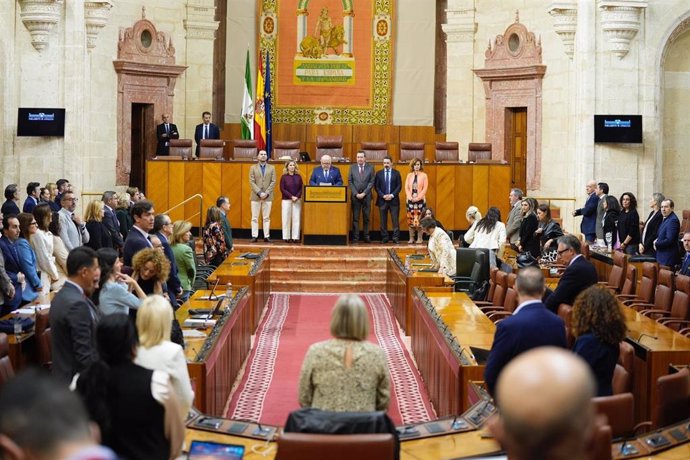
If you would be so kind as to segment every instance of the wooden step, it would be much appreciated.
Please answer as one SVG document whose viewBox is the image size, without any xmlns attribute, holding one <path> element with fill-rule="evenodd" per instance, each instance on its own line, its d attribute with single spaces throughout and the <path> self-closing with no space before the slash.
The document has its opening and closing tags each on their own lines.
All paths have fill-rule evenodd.
<svg viewBox="0 0 690 460">
<path fill-rule="evenodd" d="M 381 281 L 360 281 L 356 282 L 346 281 L 320 281 L 298 280 L 271 280 L 271 288 L 272 292 L 331 292 L 337 293 L 356 292 L 385 292 L 386 286 L 385 278 Z"/>
<path fill-rule="evenodd" d="M 289 270 L 296 269 L 354 270 L 385 270 L 386 266 L 386 257 L 347 257 L 339 256 L 325 257 L 303 256 L 292 256 L 276 255 L 271 252 L 271 269 L 285 269 Z"/>
<path fill-rule="evenodd" d="M 365 270 L 357 269 L 353 270 L 345 269 L 303 268 L 276 268 L 271 260 L 271 280 L 289 280 L 297 278 L 307 281 L 348 281 L 352 282 L 367 281 L 386 281 L 386 272 L 385 268 L 374 270 Z"/>
</svg>

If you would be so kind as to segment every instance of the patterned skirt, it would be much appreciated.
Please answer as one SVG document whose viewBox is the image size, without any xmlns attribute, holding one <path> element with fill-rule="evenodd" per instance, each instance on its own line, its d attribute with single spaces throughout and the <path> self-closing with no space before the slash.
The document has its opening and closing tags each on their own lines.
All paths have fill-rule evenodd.
<svg viewBox="0 0 690 460">
<path fill-rule="evenodd" d="M 419 227 L 423 212 L 426 207 L 425 200 L 420 201 L 416 203 L 408 200 L 406 204 L 408 227 Z"/>
</svg>

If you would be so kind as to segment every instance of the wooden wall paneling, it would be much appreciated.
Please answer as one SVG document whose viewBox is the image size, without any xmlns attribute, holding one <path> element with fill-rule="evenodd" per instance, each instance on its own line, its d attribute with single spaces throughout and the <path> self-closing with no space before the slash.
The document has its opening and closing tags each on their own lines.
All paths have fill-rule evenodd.
<svg viewBox="0 0 690 460">
<path fill-rule="evenodd" d="M 511 189 L 511 171 L 509 165 L 489 165 L 489 206 L 496 206 L 501 212 L 502 221 L 507 222 L 508 214 L 510 210 L 510 206 L 508 197 Z"/>
<path fill-rule="evenodd" d="M 388 153 L 393 159 L 395 163 L 399 157 L 399 126 L 393 125 L 358 125 L 353 127 L 352 161 L 356 159 L 356 152 L 361 149 L 362 142 L 386 142 L 388 145 Z"/>
<path fill-rule="evenodd" d="M 454 215 L 457 208 L 456 195 L 456 190 L 460 187 L 456 187 L 456 180 L 454 172 L 456 168 L 450 165 L 444 165 L 440 164 L 436 166 L 436 181 L 434 187 L 436 191 L 436 205 L 434 209 L 435 216 L 441 221 L 446 229 L 450 230 L 454 229 Z"/>
<path fill-rule="evenodd" d="M 242 221 L 242 209 L 247 205 L 244 203 L 249 201 L 249 196 L 243 194 L 242 181 L 249 181 L 242 174 L 242 164 L 238 163 L 223 163 L 221 169 L 221 173 L 220 194 L 228 197 L 231 207 L 230 206 L 229 217 L 230 223 L 233 228 L 238 227 Z"/>
<path fill-rule="evenodd" d="M 467 229 L 469 226 L 465 217 L 465 213 L 468 207 L 474 204 L 474 200 L 472 195 L 473 191 L 473 181 L 474 179 L 472 166 L 457 166 L 455 169 L 455 189 L 454 193 L 455 199 L 455 209 L 453 226 L 454 230 Z M 485 215 L 485 210 L 481 209 L 482 215 Z"/>
<path fill-rule="evenodd" d="M 292 141 L 299 140 L 301 144 L 300 148 L 304 150 L 306 145 L 307 135 L 307 128 L 305 124 L 297 124 L 273 123 L 272 140 L 287 141 Z"/>
<path fill-rule="evenodd" d="M 162 211 L 169 209 L 181 203 L 186 199 L 184 187 L 186 170 L 185 167 L 185 162 L 169 162 L 168 187 L 168 204 L 163 208 L 157 207 Z M 171 212 L 169 216 L 172 221 L 181 220 L 185 220 L 185 206 L 181 206 Z"/>
<path fill-rule="evenodd" d="M 249 180 L 249 171 L 253 164 L 249 163 L 240 163 L 241 171 L 241 178 L 242 176 L 241 185 L 242 209 L 241 218 L 239 221 L 239 227 L 242 228 L 247 229 L 251 228 L 251 210 L 250 199 L 252 191 Z"/>
<path fill-rule="evenodd" d="M 225 160 L 231 159 L 233 154 L 233 148 L 234 146 L 232 141 L 236 139 L 241 139 L 241 123 L 232 123 L 230 124 L 226 124 L 221 127 L 222 128 L 220 138 L 226 141 L 224 148 L 224 152 L 223 156 Z"/>
<path fill-rule="evenodd" d="M 475 164 L 472 169 L 473 175 L 473 186 L 471 195 L 475 201 L 472 204 L 478 207 L 484 217 L 489 206 L 489 165 L 481 165 Z"/>
<path fill-rule="evenodd" d="M 317 125 L 311 124 L 306 127 L 307 150 L 313 160 L 315 159 L 316 147 L 316 138 L 320 135 L 325 135 L 329 136 L 334 135 L 342 135 L 343 139 L 343 155 L 347 158 L 353 159 L 352 151 L 352 138 L 353 129 L 352 125 Z"/>
<path fill-rule="evenodd" d="M 168 182 L 168 174 L 169 168 L 168 161 L 148 161 L 146 165 L 146 183 L 147 185 L 145 193 L 148 199 L 154 203 L 155 207 L 154 209 L 163 211 L 167 209 L 168 198 L 167 194 Z"/>
<path fill-rule="evenodd" d="M 428 165 L 423 165 L 425 166 L 423 170 L 427 175 L 428 177 L 429 184 L 426 195 L 426 207 L 431 207 L 435 212 L 438 206 L 437 195 L 437 189 L 436 185 L 437 179 L 437 168 L 433 167 L 428 167 Z M 409 166 L 406 165 L 405 167 L 409 172 Z M 448 227 L 449 231 L 452 228 Z M 446 225 L 443 221 L 441 222 Z M 401 169 L 403 168 L 401 165 Z"/>
<path fill-rule="evenodd" d="M 197 161 L 191 162 L 183 162 L 186 164 L 186 168 L 184 182 L 184 196 L 187 198 L 193 195 L 202 193 L 203 167 L 202 162 Z M 192 200 L 184 205 L 185 219 L 190 221 L 193 226 L 202 227 L 205 219 L 205 212 L 202 208 L 202 215 L 198 215 L 199 211 L 198 205 L 198 200 Z"/>
<path fill-rule="evenodd" d="M 435 140 L 435 132 L 433 126 L 399 126 L 399 142 L 418 142 L 433 143 Z"/>
<path fill-rule="evenodd" d="M 204 162 L 202 166 L 202 175 L 203 173 L 202 186 L 203 204 L 202 209 L 203 221 L 205 222 L 206 211 L 207 211 L 209 207 L 216 205 L 217 198 L 221 195 L 222 163 L 216 162 Z"/>
</svg>

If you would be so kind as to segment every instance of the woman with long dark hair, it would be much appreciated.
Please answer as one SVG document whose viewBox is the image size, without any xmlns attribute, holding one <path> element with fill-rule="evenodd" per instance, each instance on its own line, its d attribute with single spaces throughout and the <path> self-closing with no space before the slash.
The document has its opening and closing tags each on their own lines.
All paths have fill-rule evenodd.
<svg viewBox="0 0 690 460">
<path fill-rule="evenodd" d="M 227 258 L 230 252 L 226 244 L 220 220 L 221 216 L 220 209 L 214 206 L 208 208 L 205 225 L 202 231 L 203 240 L 204 256 L 206 263 L 217 267 Z"/>
<path fill-rule="evenodd" d="M 37 229 L 35 233 L 31 235 L 30 242 L 36 254 L 37 262 L 40 273 L 42 288 L 42 295 L 48 294 L 51 288 L 51 283 L 59 280 L 59 275 L 54 255 L 53 256 L 54 248 L 53 236 L 49 229 L 50 224 L 52 217 L 52 212 L 48 203 L 39 203 L 33 210 L 33 215 L 37 225 Z"/>
<path fill-rule="evenodd" d="M 534 234 L 539 235 L 542 254 L 553 253 L 557 248 L 557 238 L 563 236 L 563 232 L 559 224 L 552 219 L 550 209 L 547 204 L 540 204 L 537 208 L 538 227 Z M 555 254 L 552 259 L 555 260 Z"/>
<path fill-rule="evenodd" d="M 472 232 L 470 248 L 485 248 L 489 249 L 490 266 L 496 266 L 496 257 L 500 256 L 506 240 L 506 229 L 505 225 L 501 220 L 500 210 L 495 207 L 491 207 L 487 212 L 486 216 L 480 219 L 474 227 L 470 228 L 468 233 Z M 465 238 L 467 241 L 467 234 Z"/>
<path fill-rule="evenodd" d="M 606 245 L 610 250 L 616 247 L 618 233 L 617 228 L 618 217 L 619 219 L 620 207 L 618 201 L 613 195 L 607 195 L 604 201 L 603 206 L 605 211 L 603 219 L 603 224 L 604 240 Z"/>
<path fill-rule="evenodd" d="M 639 215 L 637 211 L 637 201 L 634 195 L 630 192 L 624 192 L 620 198 L 620 203 L 622 207 L 622 211 L 618 217 L 618 235 L 620 243 L 620 248 L 626 253 L 632 255 L 636 255 L 640 242 Z"/>
<path fill-rule="evenodd" d="M 526 198 L 521 201 L 521 210 L 523 218 L 520 225 L 518 248 L 519 252 L 529 252 L 536 260 L 540 255 L 539 235 L 535 235 L 538 225 L 534 203 L 536 200 Z"/>
<path fill-rule="evenodd" d="M 116 250 L 112 248 L 102 248 L 97 251 L 101 272 L 101 276 L 99 284 L 99 288 L 94 294 L 95 300 L 102 314 L 107 315 L 116 313 L 129 314 L 130 309 L 138 309 L 142 300 L 146 298 L 146 295 L 135 279 L 121 272 L 123 264 Z"/>
<path fill-rule="evenodd" d="M 98 351 L 98 359 L 76 378 L 76 389 L 83 398 L 92 420 L 99 425 L 104 445 L 113 449 L 120 457 L 132 460 L 163 460 L 174 459 L 180 454 L 184 437 L 183 416 L 168 374 L 162 371 L 146 369 L 133 363 L 138 344 L 136 329 L 127 315 L 114 314 L 106 316 L 99 321 L 96 334 L 96 343 Z"/>
</svg>

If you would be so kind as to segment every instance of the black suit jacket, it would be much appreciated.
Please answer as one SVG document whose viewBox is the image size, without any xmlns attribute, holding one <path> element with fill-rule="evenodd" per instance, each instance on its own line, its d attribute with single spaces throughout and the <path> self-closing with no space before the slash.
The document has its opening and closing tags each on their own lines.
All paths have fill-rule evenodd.
<svg viewBox="0 0 690 460">
<path fill-rule="evenodd" d="M 644 235 L 644 240 L 641 235 L 641 242 L 644 247 L 644 254 L 647 255 L 655 256 L 656 252 L 654 248 L 653 243 L 657 236 L 659 227 L 663 219 L 663 217 L 660 211 L 651 211 L 645 223 L 647 229 Z"/>
<path fill-rule="evenodd" d="M 123 261 L 125 265 L 131 267 L 132 265 L 132 259 L 135 254 L 142 249 L 151 248 L 152 246 L 149 240 L 141 234 L 141 232 L 135 228 L 132 228 L 129 232 L 125 241 L 123 252 Z"/>
<path fill-rule="evenodd" d="M 107 229 L 110 235 L 112 242 L 113 247 L 118 250 L 124 246 L 124 241 L 122 236 L 120 232 L 120 224 L 115 211 L 104 205 L 104 214 L 103 223 Z"/>
<path fill-rule="evenodd" d="M 203 128 L 204 124 L 203 123 L 196 126 L 194 138 L 196 143 L 196 156 L 199 157 L 200 146 L 200 142 L 203 136 Z M 209 132 L 208 139 L 220 139 L 220 130 L 215 124 L 211 123 L 209 125 Z"/>
<path fill-rule="evenodd" d="M 110 232 L 103 221 L 99 222 L 93 220 L 86 222 L 86 227 L 89 234 L 89 240 L 85 245 L 90 247 L 95 250 L 105 247 L 113 248 L 112 238 Z"/>
<path fill-rule="evenodd" d="M 520 354 L 531 349 L 542 346 L 554 346 L 566 348 L 565 326 L 562 319 L 546 309 L 543 303 L 537 302 L 523 306 L 516 314 L 505 319 L 497 324 L 493 344 L 486 365 L 484 377 L 489 392 L 493 395 L 497 380 L 503 368 L 514 358 Z"/>
<path fill-rule="evenodd" d="M 20 214 L 20 210 L 16 203 L 12 200 L 6 200 L 0 209 L 0 212 L 5 216 L 9 215 L 13 215 L 18 216 L 16 215 Z"/>
<path fill-rule="evenodd" d="M 4 259 L 4 270 L 6 273 L 15 289 L 15 295 L 12 299 L 4 298 L 4 304 L 7 310 L 13 310 L 19 307 L 22 300 L 22 286 L 18 279 L 18 274 L 21 270 L 18 252 L 17 251 L 16 244 L 12 244 L 5 236 L 0 237 L 0 250 Z"/>
<path fill-rule="evenodd" d="M 582 256 L 580 256 L 567 267 L 559 281 L 558 285 L 555 291 L 546 299 L 545 304 L 550 311 L 556 312 L 561 303 L 572 305 L 578 294 L 598 281 L 596 270 L 593 265 Z"/>
<path fill-rule="evenodd" d="M 176 125 L 172 123 L 169 123 L 169 134 L 167 137 L 166 134 L 165 124 L 162 123 L 157 126 L 157 138 L 158 142 L 156 154 L 158 156 L 167 156 L 169 153 L 169 145 L 165 145 L 171 139 L 179 139 L 179 132 Z"/>
<path fill-rule="evenodd" d="M 391 167 L 390 188 L 390 192 L 393 196 L 393 199 L 389 201 L 384 200 L 382 196 L 386 195 L 385 169 L 380 170 L 376 174 L 374 182 L 374 187 L 377 193 L 376 206 L 381 206 L 386 203 L 388 203 L 393 206 L 400 206 L 399 194 L 402 187 L 401 174 L 395 169 Z"/>
<path fill-rule="evenodd" d="M 94 304 L 72 284 L 67 282 L 58 292 L 52 301 L 49 316 L 51 330 L 52 350 L 52 374 L 64 382 L 69 382 L 75 374 L 82 371 L 97 360 L 97 351 L 95 341 L 95 336 L 98 314 Z"/>
<path fill-rule="evenodd" d="M 171 269 L 167 281 L 167 285 L 171 302 L 175 306 L 174 300 L 179 292 L 181 292 L 181 283 L 178 274 L 178 266 L 177 268 L 175 257 L 168 240 L 166 236 L 159 232 L 156 234 L 162 243 L 164 252 L 171 265 Z"/>
</svg>

